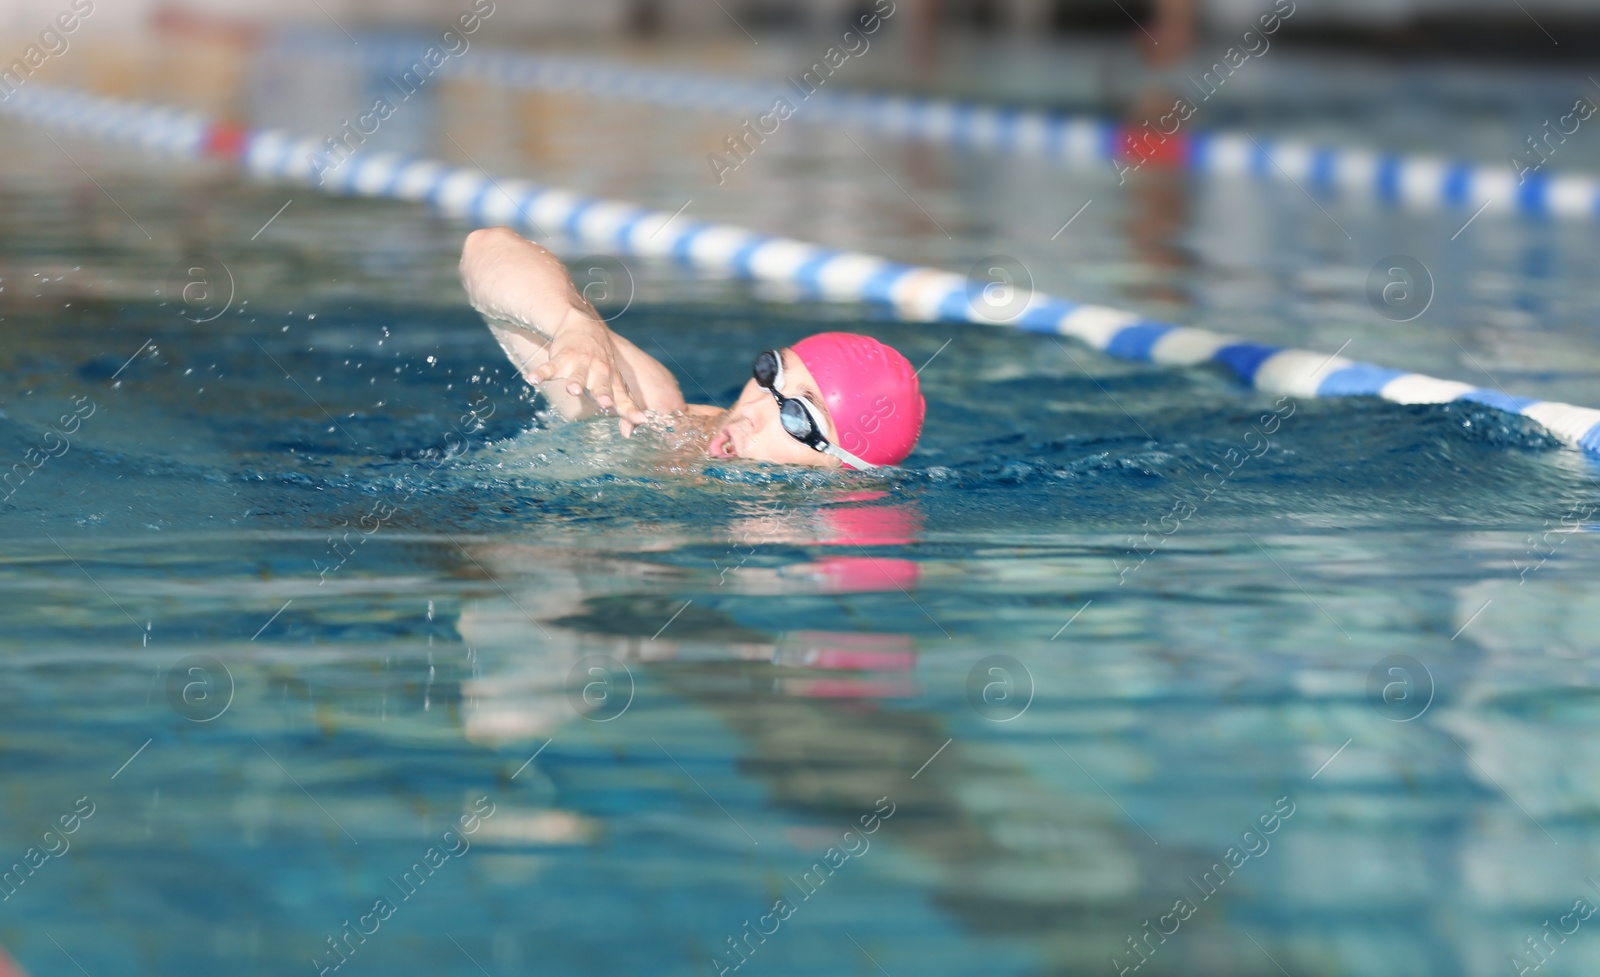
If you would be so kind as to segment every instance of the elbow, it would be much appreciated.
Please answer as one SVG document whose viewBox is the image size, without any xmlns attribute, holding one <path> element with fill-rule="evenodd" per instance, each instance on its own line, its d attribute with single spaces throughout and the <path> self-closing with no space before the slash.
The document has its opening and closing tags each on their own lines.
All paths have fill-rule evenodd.
<svg viewBox="0 0 1600 977">
<path fill-rule="evenodd" d="M 509 243 L 522 241 L 516 232 L 505 226 L 473 230 L 465 239 L 458 268 L 461 280 L 471 295 L 474 283 L 483 277 L 485 268 L 493 259 L 496 253 L 502 251 Z"/>
<path fill-rule="evenodd" d="M 523 240 L 516 232 L 508 227 L 480 228 L 469 233 L 464 242 L 462 254 L 462 262 L 463 266 L 473 259 L 509 242 Z"/>
</svg>

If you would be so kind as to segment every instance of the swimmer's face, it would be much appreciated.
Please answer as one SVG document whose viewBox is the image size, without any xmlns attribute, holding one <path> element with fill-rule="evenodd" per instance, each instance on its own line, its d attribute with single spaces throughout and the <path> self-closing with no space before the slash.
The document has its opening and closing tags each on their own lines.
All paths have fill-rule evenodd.
<svg viewBox="0 0 1600 977">
<path fill-rule="evenodd" d="M 746 384 L 737 402 L 720 419 L 706 450 L 711 457 L 738 457 L 756 461 L 822 467 L 840 467 L 840 460 L 803 444 L 788 433 L 781 423 L 778 405 L 771 392 L 751 378 Z M 813 377 L 799 358 L 789 348 L 781 349 L 784 385 L 779 392 L 788 397 L 810 400 L 824 419 L 829 442 L 837 442 L 837 432 Z"/>
</svg>

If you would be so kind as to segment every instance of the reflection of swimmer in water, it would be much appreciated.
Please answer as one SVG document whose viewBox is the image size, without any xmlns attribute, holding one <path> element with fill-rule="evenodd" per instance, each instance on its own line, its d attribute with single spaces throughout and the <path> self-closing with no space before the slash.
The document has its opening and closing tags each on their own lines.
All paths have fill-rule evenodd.
<svg viewBox="0 0 1600 977">
<path fill-rule="evenodd" d="M 577 288 L 562 263 L 546 249 L 503 227 L 474 231 L 466 240 L 461 263 L 461 276 L 473 306 L 484 315 L 509 358 L 530 384 L 566 377 L 565 388 L 544 390 L 552 406 L 567 420 L 593 412 L 589 405 L 619 415 L 622 433 L 673 416 L 688 418 L 704 438 L 708 456 L 824 467 L 868 468 L 899 463 L 910 453 L 920 433 L 925 408 L 914 369 L 899 352 L 867 336 L 823 332 L 787 348 L 762 352 L 755 358 L 752 377 L 731 409 L 686 403 L 675 378 L 662 364 L 610 329 Z"/>
<path fill-rule="evenodd" d="M 26 977 L 23 971 L 6 954 L 2 947 L 0 949 L 0 977 Z"/>
</svg>

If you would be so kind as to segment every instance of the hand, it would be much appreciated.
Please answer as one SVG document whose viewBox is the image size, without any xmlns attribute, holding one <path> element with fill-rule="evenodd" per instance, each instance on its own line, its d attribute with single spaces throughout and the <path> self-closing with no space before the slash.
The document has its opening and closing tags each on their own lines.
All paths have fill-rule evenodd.
<svg viewBox="0 0 1600 977">
<path fill-rule="evenodd" d="M 652 426 L 658 422 L 658 417 L 654 411 L 646 411 L 635 417 L 624 416 L 619 419 L 619 430 L 623 437 L 628 438 L 640 427 Z"/>
<path fill-rule="evenodd" d="M 534 370 L 531 377 L 534 383 L 557 378 L 567 378 L 566 392 L 574 397 L 587 393 L 604 412 L 614 411 L 633 426 L 644 422 L 645 416 L 628 387 L 622 369 L 622 358 L 603 324 L 574 309 L 550 341 L 547 361 Z"/>
</svg>

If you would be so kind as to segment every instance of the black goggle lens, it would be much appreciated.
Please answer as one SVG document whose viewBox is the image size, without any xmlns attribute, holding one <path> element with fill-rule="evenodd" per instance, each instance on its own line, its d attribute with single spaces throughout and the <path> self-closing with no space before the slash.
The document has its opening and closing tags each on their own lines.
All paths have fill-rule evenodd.
<svg viewBox="0 0 1600 977">
<path fill-rule="evenodd" d="M 815 424 L 809 413 L 798 400 L 785 398 L 780 404 L 780 419 L 786 431 L 792 436 L 803 441 L 810 439 L 818 433 Z"/>
<path fill-rule="evenodd" d="M 774 351 L 764 351 L 755 358 L 752 371 L 755 379 L 760 385 L 769 389 L 774 389 L 776 381 L 781 364 Z"/>
<path fill-rule="evenodd" d="M 768 350 L 758 354 L 753 363 L 752 374 L 758 384 L 773 394 L 779 406 L 781 424 L 787 433 L 808 446 L 821 450 L 826 441 L 816 419 L 800 400 L 783 396 L 778 389 L 781 372 L 781 361 L 776 351 Z"/>
</svg>

